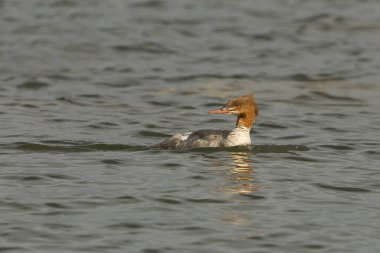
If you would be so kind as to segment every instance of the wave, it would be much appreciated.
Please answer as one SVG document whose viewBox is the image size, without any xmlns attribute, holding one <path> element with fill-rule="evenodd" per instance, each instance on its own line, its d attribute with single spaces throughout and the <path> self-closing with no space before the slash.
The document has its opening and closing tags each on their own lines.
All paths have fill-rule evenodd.
<svg viewBox="0 0 380 253">
<path fill-rule="evenodd" d="M 51 152 L 55 153 L 57 152 L 61 153 L 72 152 L 87 152 L 102 151 L 106 152 L 111 151 L 133 151 L 156 150 L 163 150 L 150 146 L 109 143 L 84 142 L 62 141 L 51 141 L 33 142 L 19 142 L 8 144 L 4 144 L 0 145 L 0 149 L 5 150 L 17 150 L 31 152 Z M 206 153 L 219 152 L 235 152 L 258 153 L 287 153 L 295 151 L 307 151 L 311 149 L 304 145 L 295 145 L 291 144 L 287 145 L 266 144 L 262 145 L 255 145 L 235 147 L 213 147 L 199 148 L 182 151 L 172 150 L 166 150 L 169 152 L 202 152 Z"/>
</svg>

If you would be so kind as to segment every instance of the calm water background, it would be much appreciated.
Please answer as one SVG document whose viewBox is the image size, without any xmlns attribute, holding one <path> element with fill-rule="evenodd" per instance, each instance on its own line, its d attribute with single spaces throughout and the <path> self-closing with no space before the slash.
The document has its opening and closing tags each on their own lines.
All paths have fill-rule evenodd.
<svg viewBox="0 0 380 253">
<path fill-rule="evenodd" d="M 0 216 L 0 252 L 252 252 L 379 252 L 380 248 L 380 148 L 379 141 L 380 119 L 380 6 L 378 1 L 330 0 L 313 1 L 293 0 L 230 1 L 226 0 L 188 1 L 178 0 L 125 1 L 121 0 L 1 0 L 0 5 Z M 255 91 L 261 114 L 252 134 L 255 145 L 248 148 L 194 150 L 183 152 L 149 149 L 171 134 L 206 128 L 231 129 L 235 119 L 228 116 L 207 115 L 207 111 L 221 105 L 230 98 Z"/>
</svg>

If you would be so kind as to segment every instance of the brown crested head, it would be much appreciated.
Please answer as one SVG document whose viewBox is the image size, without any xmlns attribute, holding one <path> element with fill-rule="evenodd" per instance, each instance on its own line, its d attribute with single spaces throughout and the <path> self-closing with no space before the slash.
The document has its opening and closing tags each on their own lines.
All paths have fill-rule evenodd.
<svg viewBox="0 0 380 253">
<path fill-rule="evenodd" d="M 208 111 L 211 114 L 233 114 L 238 116 L 237 120 L 236 125 L 241 125 L 248 128 L 251 128 L 255 121 L 259 113 L 258 108 L 253 95 L 246 95 L 242 96 L 232 99 L 227 102 L 225 107 L 215 110 Z"/>
</svg>

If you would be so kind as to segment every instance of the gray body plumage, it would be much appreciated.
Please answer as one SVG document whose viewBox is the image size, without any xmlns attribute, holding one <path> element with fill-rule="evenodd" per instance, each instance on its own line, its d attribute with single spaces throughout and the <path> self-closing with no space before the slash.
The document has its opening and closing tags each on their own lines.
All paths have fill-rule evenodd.
<svg viewBox="0 0 380 253">
<path fill-rule="evenodd" d="M 164 141 L 160 143 L 155 146 L 161 148 L 182 150 L 187 149 L 207 147 L 227 147 L 241 145 L 247 145 L 251 144 L 249 129 L 242 127 L 238 126 L 231 131 L 223 130 L 210 130 L 210 129 L 181 134 L 176 134 Z"/>
</svg>

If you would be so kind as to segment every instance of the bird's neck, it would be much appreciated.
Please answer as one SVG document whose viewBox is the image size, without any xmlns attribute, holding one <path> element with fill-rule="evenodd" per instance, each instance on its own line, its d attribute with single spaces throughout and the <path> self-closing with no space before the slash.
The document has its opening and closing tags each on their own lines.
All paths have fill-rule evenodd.
<svg viewBox="0 0 380 253">
<path fill-rule="evenodd" d="M 241 126 L 246 128 L 251 129 L 252 126 L 254 122 L 254 118 L 253 114 L 245 114 L 237 116 L 236 127 Z"/>
</svg>

